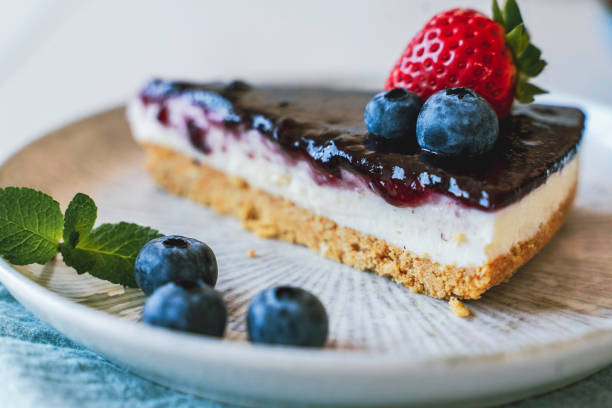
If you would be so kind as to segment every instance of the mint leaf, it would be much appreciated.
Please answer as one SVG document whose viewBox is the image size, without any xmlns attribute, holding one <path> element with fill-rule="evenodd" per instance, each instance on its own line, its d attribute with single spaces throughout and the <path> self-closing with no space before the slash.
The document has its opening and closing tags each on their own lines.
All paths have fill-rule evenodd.
<svg viewBox="0 0 612 408">
<path fill-rule="evenodd" d="M 18 265 L 25 265 L 35 263 L 43 264 L 49 261 L 57 254 L 57 250 L 62 231 L 63 217 L 58 202 L 46 194 L 29 188 L 7 187 L 0 190 L 0 255 L 13 264 Z"/>
<path fill-rule="evenodd" d="M 66 211 L 64 218 L 64 225 L 63 236 L 64 242 L 68 242 L 74 248 L 78 243 L 80 236 L 87 234 L 92 230 L 97 216 L 97 207 L 93 200 L 88 196 L 82 193 L 77 193 L 70 203 Z"/>
<path fill-rule="evenodd" d="M 137 287 L 134 275 L 134 266 L 135 260 L 141 248 L 149 241 L 162 235 L 157 230 L 129 223 L 122 222 L 117 224 L 104 224 L 86 234 L 80 236 L 78 242 L 74 246 L 69 242 L 64 242 L 60 248 L 65 263 L 77 270 L 79 274 L 87 272 L 96 277 L 130 287 Z"/>
<path fill-rule="evenodd" d="M 161 236 L 159 232 L 150 228 L 123 222 L 116 224 L 104 224 L 92 230 L 97 217 L 97 208 L 93 200 L 87 195 L 80 193 L 73 198 L 66 211 L 64 227 L 64 243 L 59 247 L 65 263 L 75 269 L 80 274 L 87 272 L 96 277 L 126 286 L 137 287 L 134 275 L 134 266 L 135 260 L 141 248 L 152 239 Z"/>
</svg>

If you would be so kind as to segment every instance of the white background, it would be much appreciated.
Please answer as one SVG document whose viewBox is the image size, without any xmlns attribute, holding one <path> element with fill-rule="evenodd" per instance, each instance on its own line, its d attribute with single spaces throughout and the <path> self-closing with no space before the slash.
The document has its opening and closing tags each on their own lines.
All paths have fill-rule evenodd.
<svg viewBox="0 0 612 408">
<path fill-rule="evenodd" d="M 435 12 L 452 7 L 472 7 L 489 13 L 490 1 L 462 0 L 327 1 L 239 0 L 222 1 L 72 0 L 0 0 L 0 159 L 48 130 L 90 113 L 122 102 L 153 75 L 201 80 L 242 78 L 250 81 L 321 82 L 380 89 L 388 71 L 412 36 Z M 600 0 L 521 0 L 522 12 L 535 43 L 542 48 L 549 65 L 537 83 L 552 90 L 575 94 L 612 104 L 612 19 Z"/>
</svg>

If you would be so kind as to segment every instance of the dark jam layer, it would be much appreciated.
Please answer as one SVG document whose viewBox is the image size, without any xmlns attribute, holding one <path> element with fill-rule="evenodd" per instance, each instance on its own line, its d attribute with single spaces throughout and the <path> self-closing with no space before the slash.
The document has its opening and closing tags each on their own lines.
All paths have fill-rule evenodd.
<svg viewBox="0 0 612 408">
<path fill-rule="evenodd" d="M 517 201 L 544 182 L 548 176 L 559 169 L 576 154 L 584 126 L 584 115 L 579 109 L 533 104 L 515 108 L 510 118 L 501 123 L 500 137 L 493 151 L 483 157 L 451 159 L 436 157 L 419 149 L 414 137 L 404 142 L 390 142 L 378 139 L 368 133 L 363 122 L 363 109 L 374 93 L 311 88 L 252 87 L 240 81 L 224 84 L 198 84 L 153 80 L 140 92 L 143 103 L 159 103 L 162 107 L 157 119 L 168 126 L 166 100 L 177 97 L 186 98 L 206 111 L 207 117 L 222 123 L 227 127 L 240 127 L 259 130 L 294 158 L 305 158 L 312 163 L 317 184 L 341 185 L 341 170 L 346 169 L 358 175 L 369 184 L 370 188 L 395 206 L 413 206 L 424 203 L 432 192 L 448 195 L 467 205 L 489 211 L 498 209 Z M 205 142 L 205 130 L 187 122 L 193 145 L 204 153 L 208 152 Z"/>
</svg>

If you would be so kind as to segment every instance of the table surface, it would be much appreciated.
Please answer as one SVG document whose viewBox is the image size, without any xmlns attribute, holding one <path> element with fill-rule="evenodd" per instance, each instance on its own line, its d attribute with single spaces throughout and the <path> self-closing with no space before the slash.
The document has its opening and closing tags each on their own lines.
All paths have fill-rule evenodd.
<svg viewBox="0 0 612 408">
<path fill-rule="evenodd" d="M 19 2 L 1 1 L 0 21 L 0 161 L 52 128 L 125 101 L 146 79 L 155 76 L 201 80 L 241 78 L 253 82 L 284 82 L 315 83 L 376 89 L 381 87 L 388 70 L 414 32 L 436 11 L 459 6 L 489 11 L 489 0 L 337 1 L 286 2 L 281 0 L 243 1 L 145 1 L 25 0 Z M 0 285 L 0 395 L 14 407 L 57 406 L 151 407 L 156 406 L 223 406 L 166 389 L 136 377 L 63 337 L 28 313 Z M 550 90 L 577 95 L 612 104 L 612 18 L 600 1 L 545 0 L 521 3 L 523 14 L 535 43 L 542 48 L 549 65 L 536 83 Z M 517 407 L 611 406 L 612 400 L 612 366 L 577 384 L 549 394 L 517 403 Z"/>
</svg>

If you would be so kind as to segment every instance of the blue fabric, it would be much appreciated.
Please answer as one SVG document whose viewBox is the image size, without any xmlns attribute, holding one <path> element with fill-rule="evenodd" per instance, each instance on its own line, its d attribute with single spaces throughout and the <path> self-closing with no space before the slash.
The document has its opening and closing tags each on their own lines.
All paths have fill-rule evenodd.
<svg viewBox="0 0 612 408">
<path fill-rule="evenodd" d="M 49 407 L 98 407 L 102 408 L 203 407 L 219 408 L 230 406 L 205 400 L 168 389 L 140 378 L 108 362 L 93 352 L 71 341 L 38 319 L 26 310 L 0 284 L 0 408 Z M 520 408 L 543 407 L 612 407 L 612 366 L 577 384 L 543 396 L 526 400 L 511 406 Z"/>
</svg>

